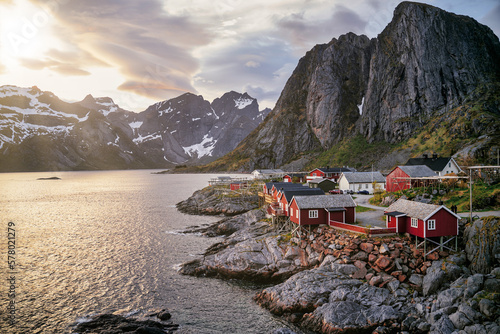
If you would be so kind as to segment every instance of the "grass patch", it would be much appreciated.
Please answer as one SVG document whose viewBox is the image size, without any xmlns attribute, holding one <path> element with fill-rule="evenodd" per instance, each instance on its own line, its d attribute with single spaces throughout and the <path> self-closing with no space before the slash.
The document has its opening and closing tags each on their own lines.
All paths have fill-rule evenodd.
<svg viewBox="0 0 500 334">
<path fill-rule="evenodd" d="M 357 213 L 371 211 L 375 211 L 374 209 L 362 206 L 356 206 L 356 211 Z"/>
</svg>

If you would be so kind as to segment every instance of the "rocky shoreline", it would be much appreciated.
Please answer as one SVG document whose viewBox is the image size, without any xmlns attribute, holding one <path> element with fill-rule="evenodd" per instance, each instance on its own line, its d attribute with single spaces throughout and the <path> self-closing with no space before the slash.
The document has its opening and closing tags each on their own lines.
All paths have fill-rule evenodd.
<svg viewBox="0 0 500 334">
<path fill-rule="evenodd" d="M 316 228 L 311 234 L 293 238 L 290 234 L 277 234 L 262 210 L 256 209 L 221 221 L 210 226 L 190 229 L 187 233 L 196 232 L 208 236 L 225 235 L 224 240 L 211 246 L 202 257 L 181 266 L 180 273 L 187 275 L 249 280 L 275 284 L 256 294 L 255 301 L 272 313 L 306 330 L 322 333 L 455 333 L 461 334 L 500 333 L 500 219 L 496 217 L 476 221 L 465 229 L 458 252 L 435 251 L 424 258 L 422 249 L 415 249 L 415 241 L 403 236 L 380 238 L 367 238 L 338 231 L 326 226 Z"/>
</svg>

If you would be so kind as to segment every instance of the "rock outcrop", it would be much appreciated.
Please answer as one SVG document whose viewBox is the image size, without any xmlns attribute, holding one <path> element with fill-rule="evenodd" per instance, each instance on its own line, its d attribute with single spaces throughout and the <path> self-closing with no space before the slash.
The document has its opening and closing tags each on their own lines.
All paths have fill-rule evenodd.
<svg viewBox="0 0 500 334">
<path fill-rule="evenodd" d="M 177 209 L 181 212 L 189 214 L 200 215 L 221 215 L 231 216 L 243 213 L 258 208 L 258 196 L 249 193 L 249 194 L 242 193 L 238 194 L 227 189 L 223 189 L 209 186 L 200 190 L 196 191 L 187 199 L 176 204 Z"/>
<path fill-rule="evenodd" d="M 472 224 L 465 229 L 464 239 L 467 240 L 465 249 L 467 254 L 468 259 L 471 263 L 470 268 L 472 272 L 485 274 L 490 272 L 494 267 L 500 267 L 500 219 L 497 217 L 489 217 L 478 220 L 475 220 Z"/>
<path fill-rule="evenodd" d="M 72 332 L 83 333 L 105 333 L 109 334 L 118 333 L 145 334 L 171 334 L 177 331 L 179 325 L 169 321 L 171 314 L 164 310 L 156 314 L 150 316 L 149 319 L 141 320 L 114 314 L 101 314 L 92 318 L 87 321 L 78 323 Z"/>
<path fill-rule="evenodd" d="M 318 254 L 311 249 L 305 250 L 290 244 L 285 236 L 277 236 L 269 222 L 264 220 L 264 213 L 260 210 L 254 210 L 233 218 L 224 220 L 213 227 L 191 230 L 186 232 L 203 232 L 213 236 L 215 230 L 227 235 L 228 229 L 236 231 L 228 236 L 221 242 L 215 244 L 206 250 L 202 258 L 196 259 L 181 266 L 180 274 L 226 278 L 236 278 L 261 282 L 281 281 L 295 273 L 317 264 Z"/>
</svg>

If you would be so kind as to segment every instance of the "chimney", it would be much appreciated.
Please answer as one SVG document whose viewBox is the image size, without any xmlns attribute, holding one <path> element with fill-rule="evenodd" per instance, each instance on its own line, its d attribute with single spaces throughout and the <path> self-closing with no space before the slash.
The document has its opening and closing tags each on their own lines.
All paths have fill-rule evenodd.
<svg viewBox="0 0 500 334">
<path fill-rule="evenodd" d="M 423 154 L 423 158 L 426 159 L 428 159 L 428 154 L 424 153 L 426 154 Z"/>
</svg>

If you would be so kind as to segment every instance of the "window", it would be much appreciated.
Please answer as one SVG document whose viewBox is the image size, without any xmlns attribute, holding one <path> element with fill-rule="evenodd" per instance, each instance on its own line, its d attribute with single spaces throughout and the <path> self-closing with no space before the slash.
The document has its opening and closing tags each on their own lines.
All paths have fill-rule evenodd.
<svg viewBox="0 0 500 334">
<path fill-rule="evenodd" d="M 451 168 L 451 162 L 449 162 L 448 166 Z"/>
<path fill-rule="evenodd" d="M 293 218 L 293 208 L 290 208 L 290 214 Z"/>
<path fill-rule="evenodd" d="M 436 229 L 435 224 L 435 220 L 428 220 L 428 230 L 434 230 Z"/>
<path fill-rule="evenodd" d="M 310 210 L 309 213 L 309 218 L 318 218 L 318 210 Z"/>
<path fill-rule="evenodd" d="M 299 211 L 297 208 L 296 213 L 296 217 L 298 220 L 299 216 Z"/>
<path fill-rule="evenodd" d="M 416 218 L 411 218 L 411 227 L 416 228 L 418 228 L 418 219 Z"/>
<path fill-rule="evenodd" d="M 365 184 L 365 189 L 368 189 L 368 184 Z"/>
</svg>

